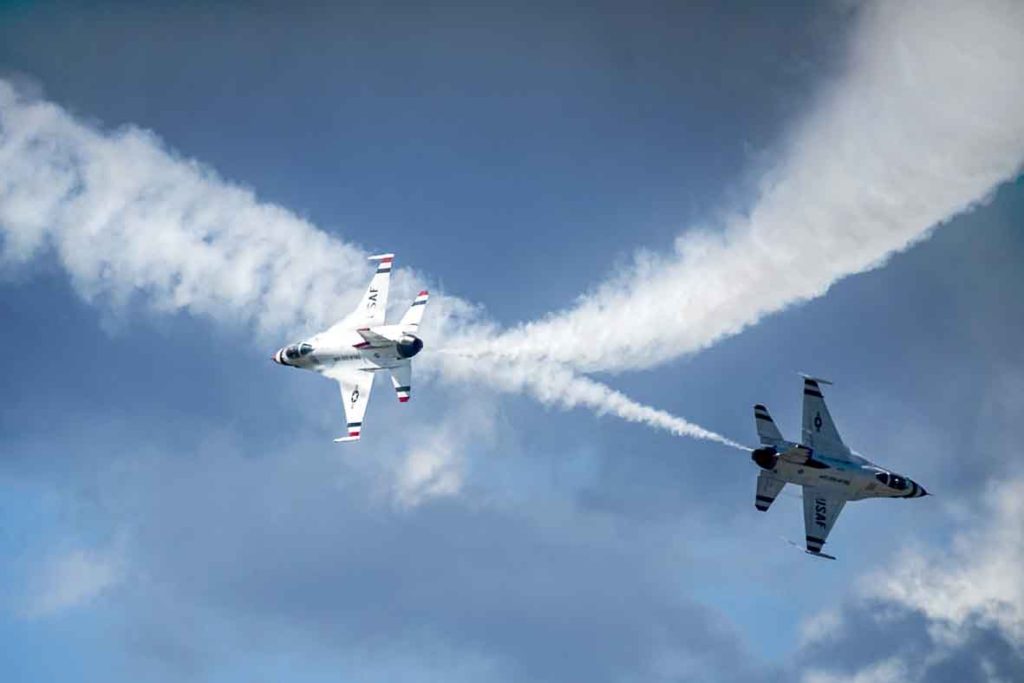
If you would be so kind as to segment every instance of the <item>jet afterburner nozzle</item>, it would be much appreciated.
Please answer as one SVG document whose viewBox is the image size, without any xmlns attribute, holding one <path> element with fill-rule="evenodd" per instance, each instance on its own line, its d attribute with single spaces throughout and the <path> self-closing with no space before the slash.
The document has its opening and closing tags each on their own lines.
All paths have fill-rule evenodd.
<svg viewBox="0 0 1024 683">
<path fill-rule="evenodd" d="M 751 453 L 751 459 L 760 467 L 766 470 L 773 470 L 778 460 L 778 454 L 775 448 L 770 446 L 756 449 Z"/>
<path fill-rule="evenodd" d="M 424 346 L 423 341 L 414 335 L 408 334 L 402 337 L 396 345 L 396 349 L 399 356 L 406 359 L 411 358 L 420 352 Z"/>
</svg>

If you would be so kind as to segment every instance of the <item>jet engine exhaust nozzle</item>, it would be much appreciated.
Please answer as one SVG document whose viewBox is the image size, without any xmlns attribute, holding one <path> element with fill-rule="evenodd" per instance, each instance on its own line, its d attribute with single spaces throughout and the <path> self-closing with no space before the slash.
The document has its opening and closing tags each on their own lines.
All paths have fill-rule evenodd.
<svg viewBox="0 0 1024 683">
<path fill-rule="evenodd" d="M 756 449 L 751 454 L 751 459 L 760 467 L 766 470 L 773 470 L 778 460 L 778 454 L 775 448 L 770 446 Z"/>
<path fill-rule="evenodd" d="M 406 359 L 411 358 L 417 354 L 422 350 L 424 345 L 422 340 L 413 335 L 404 335 L 396 345 L 397 353 L 401 358 Z"/>
</svg>

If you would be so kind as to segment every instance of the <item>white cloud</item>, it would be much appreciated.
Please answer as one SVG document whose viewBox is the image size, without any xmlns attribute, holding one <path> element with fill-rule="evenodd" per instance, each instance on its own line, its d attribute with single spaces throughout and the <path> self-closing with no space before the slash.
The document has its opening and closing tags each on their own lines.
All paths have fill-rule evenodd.
<svg viewBox="0 0 1024 683">
<path fill-rule="evenodd" d="M 931 636 L 941 643 L 956 644 L 964 632 L 963 627 L 968 621 L 997 628 L 1024 653 L 1024 480 L 1005 482 L 992 488 L 986 497 L 987 505 L 976 528 L 956 536 L 951 552 L 906 552 L 893 568 L 876 574 L 865 582 L 866 595 L 895 603 L 924 615 L 932 623 Z"/>
<path fill-rule="evenodd" d="M 805 647 L 823 639 L 833 639 L 843 632 L 842 613 L 837 609 L 829 608 L 821 611 L 804 620 L 800 626 L 799 633 L 799 646 Z"/>
<path fill-rule="evenodd" d="M 445 417 L 441 423 L 435 426 L 423 437 L 417 435 L 398 467 L 393 492 L 394 500 L 402 506 L 414 506 L 432 498 L 447 496 L 459 493 L 463 485 L 466 454 L 488 445 L 493 441 L 496 406 L 491 398 L 478 396 L 476 401 L 464 403 Z"/>
<path fill-rule="evenodd" d="M 1002 673 L 1024 662 L 1024 479 L 993 484 L 975 518 L 945 548 L 907 549 L 890 564 L 867 575 L 859 583 L 855 596 L 839 610 L 828 609 L 804 622 L 802 650 L 826 662 L 830 651 L 846 652 L 861 639 L 869 643 L 877 636 L 899 655 L 873 662 L 874 653 L 868 646 L 860 661 L 872 662 L 846 675 L 837 674 L 820 667 L 809 670 L 803 678 L 808 683 L 827 683 L 831 681 L 947 680 L 946 667 L 956 671 L 973 670 L 991 681 L 1003 681 Z M 985 634 L 998 634 L 997 641 L 1017 654 L 1007 659 Z M 965 670 L 962 662 L 965 656 L 971 663 Z M 913 666 L 894 667 L 899 661 Z M 869 637 L 864 631 L 878 631 Z"/>
<path fill-rule="evenodd" d="M 558 361 L 585 371 L 643 368 L 700 350 L 780 309 L 824 294 L 839 278 L 880 266 L 888 256 L 927 236 L 928 230 L 981 202 L 1000 184 L 1018 175 L 1024 155 L 1024 3 L 1000 0 L 915 2 L 910 0 L 883 0 L 862 5 L 842 77 L 821 92 L 816 105 L 794 127 L 749 209 L 724 219 L 714 230 L 690 230 L 678 239 L 674 254 L 637 254 L 635 265 L 604 282 L 571 309 L 505 332 L 482 350 L 483 355 Z"/>
<path fill-rule="evenodd" d="M 50 558 L 45 562 L 32 582 L 26 612 L 30 616 L 38 617 L 49 616 L 62 611 L 87 604 L 120 581 L 122 573 L 120 560 L 113 554 L 87 549 L 78 549 Z"/>
<path fill-rule="evenodd" d="M 850 675 L 845 675 L 816 671 L 806 673 L 802 678 L 804 683 L 903 683 L 910 679 L 905 664 L 894 658 L 889 658 Z"/>
</svg>

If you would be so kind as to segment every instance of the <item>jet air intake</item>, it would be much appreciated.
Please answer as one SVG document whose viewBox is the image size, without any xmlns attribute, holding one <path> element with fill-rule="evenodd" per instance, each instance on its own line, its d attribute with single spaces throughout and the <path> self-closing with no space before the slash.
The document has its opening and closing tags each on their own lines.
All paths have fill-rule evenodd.
<svg viewBox="0 0 1024 683">
<path fill-rule="evenodd" d="M 398 342 L 396 346 L 397 353 L 400 358 L 406 359 L 411 358 L 420 352 L 424 345 L 422 340 L 413 335 L 404 335 Z"/>
<path fill-rule="evenodd" d="M 760 467 L 766 470 L 772 470 L 776 466 L 778 459 L 778 454 L 775 448 L 770 446 L 756 449 L 751 453 L 751 459 Z"/>
</svg>

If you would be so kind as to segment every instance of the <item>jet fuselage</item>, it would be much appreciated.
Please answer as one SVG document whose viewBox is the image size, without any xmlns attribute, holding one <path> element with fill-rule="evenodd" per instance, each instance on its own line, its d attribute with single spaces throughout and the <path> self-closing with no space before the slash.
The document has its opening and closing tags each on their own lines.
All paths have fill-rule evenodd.
<svg viewBox="0 0 1024 683">
<path fill-rule="evenodd" d="M 384 344 L 372 345 L 355 330 L 332 333 L 327 344 L 320 334 L 280 349 L 271 357 L 276 363 L 293 367 L 317 371 L 322 367 L 343 363 L 357 369 L 370 371 L 393 368 L 419 353 L 423 347 L 423 343 L 417 336 L 407 334 L 391 339 L 396 333 L 401 334 L 397 326 L 388 325 L 368 329 L 377 336 L 388 341 Z"/>
<path fill-rule="evenodd" d="M 785 482 L 805 486 L 812 486 L 849 500 L 884 497 L 897 498 L 913 498 L 927 495 L 925 489 L 911 479 L 882 468 L 859 456 L 847 456 L 850 460 L 833 458 L 802 445 L 784 441 L 778 448 L 770 446 L 753 450 L 752 460 L 760 467 Z"/>
</svg>

